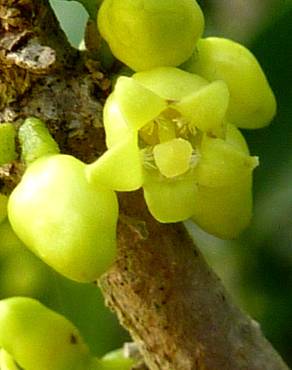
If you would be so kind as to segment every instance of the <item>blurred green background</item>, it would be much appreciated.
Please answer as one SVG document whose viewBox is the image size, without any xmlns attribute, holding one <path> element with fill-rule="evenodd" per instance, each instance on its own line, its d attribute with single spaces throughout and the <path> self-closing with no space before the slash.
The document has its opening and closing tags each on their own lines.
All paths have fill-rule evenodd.
<svg viewBox="0 0 292 370">
<path fill-rule="evenodd" d="M 273 123 L 265 129 L 244 132 L 250 146 L 251 153 L 260 157 L 261 166 L 255 171 L 254 191 L 255 197 L 254 217 L 250 227 L 238 241 L 226 242 L 210 236 L 191 224 L 187 223 L 193 237 L 240 307 L 259 322 L 265 334 L 288 363 L 292 367 L 292 40 L 292 1 L 288 0 L 199 0 L 206 17 L 206 35 L 214 35 L 228 37 L 241 42 L 250 48 L 257 57 L 264 69 L 277 98 L 278 104 L 278 113 Z M 64 314 L 78 326 L 94 353 L 99 355 L 119 346 L 128 338 L 126 333 L 121 329 L 115 318 L 104 306 L 100 291 L 90 284 L 83 285 L 71 282 L 55 273 L 29 253 L 12 234 L 6 223 L 0 227 L 0 298 L 16 295 L 27 295 L 36 297 L 52 308 Z M 77 47 L 83 39 L 84 29 L 87 19 L 87 13 L 81 5 L 74 1 L 50 0 L 63 27 L 73 45 Z"/>
</svg>

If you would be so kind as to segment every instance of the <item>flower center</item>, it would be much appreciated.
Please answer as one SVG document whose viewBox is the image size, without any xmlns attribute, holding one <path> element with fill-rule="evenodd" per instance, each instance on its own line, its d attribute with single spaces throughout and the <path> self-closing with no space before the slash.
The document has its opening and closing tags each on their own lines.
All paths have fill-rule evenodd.
<svg viewBox="0 0 292 370">
<path fill-rule="evenodd" d="M 139 131 L 139 146 L 142 150 L 144 167 L 149 170 L 158 170 L 163 177 L 173 178 L 184 174 L 196 166 L 200 158 L 198 147 L 201 136 L 200 132 L 192 125 L 178 112 L 172 108 L 168 108 L 156 118 L 144 126 Z"/>
</svg>

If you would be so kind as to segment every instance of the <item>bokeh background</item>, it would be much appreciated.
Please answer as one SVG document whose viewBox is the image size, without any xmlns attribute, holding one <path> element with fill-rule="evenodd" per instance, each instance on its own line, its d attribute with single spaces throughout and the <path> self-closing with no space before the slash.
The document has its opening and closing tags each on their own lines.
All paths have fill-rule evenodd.
<svg viewBox="0 0 292 370">
<path fill-rule="evenodd" d="M 223 241 L 208 235 L 190 223 L 186 223 L 198 245 L 211 265 L 222 279 L 227 288 L 239 306 L 259 322 L 265 334 L 290 366 L 292 366 L 292 38 L 292 0 L 199 0 L 206 17 L 206 34 L 227 37 L 240 42 L 249 47 L 255 54 L 266 73 L 277 98 L 278 106 L 278 113 L 272 124 L 265 129 L 243 132 L 250 146 L 251 154 L 259 156 L 261 165 L 255 172 L 254 189 L 254 217 L 248 230 L 236 241 Z M 8 225 L 4 223 L 0 231 L 0 298 L 17 295 L 26 295 L 38 298 L 45 304 L 68 317 L 78 326 L 94 353 L 100 355 L 121 345 L 128 337 L 109 310 L 104 307 L 103 300 L 97 288 L 89 284 L 78 284 L 67 280 L 51 270 L 26 250 L 11 232 Z M 81 44 L 88 15 L 81 5 L 74 1 L 50 0 L 63 28 L 72 44 L 76 47 Z"/>
</svg>

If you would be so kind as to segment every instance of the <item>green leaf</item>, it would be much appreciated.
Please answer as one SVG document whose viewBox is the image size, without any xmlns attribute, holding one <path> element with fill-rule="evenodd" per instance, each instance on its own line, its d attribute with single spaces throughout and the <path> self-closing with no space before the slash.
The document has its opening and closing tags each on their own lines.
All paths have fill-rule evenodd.
<svg viewBox="0 0 292 370">
<path fill-rule="evenodd" d="M 100 6 L 103 0 L 74 0 L 82 4 L 88 13 L 88 14 L 92 19 L 96 19 L 98 9 Z M 62 0 L 65 1 L 73 1 L 71 0 Z"/>
</svg>

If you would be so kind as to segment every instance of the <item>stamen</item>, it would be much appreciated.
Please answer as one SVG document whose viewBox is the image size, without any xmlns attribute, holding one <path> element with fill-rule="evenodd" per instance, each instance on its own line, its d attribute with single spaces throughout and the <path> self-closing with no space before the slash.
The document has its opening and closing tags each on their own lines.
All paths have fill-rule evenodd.
<svg viewBox="0 0 292 370">
<path fill-rule="evenodd" d="M 141 154 L 144 167 L 148 170 L 155 170 L 162 176 L 169 179 L 176 178 L 183 175 L 193 169 L 198 163 L 200 159 L 200 155 L 197 146 L 200 141 L 200 133 L 197 128 L 178 112 L 173 109 L 167 109 L 152 121 L 139 130 L 139 134 L 141 141 Z"/>
</svg>

